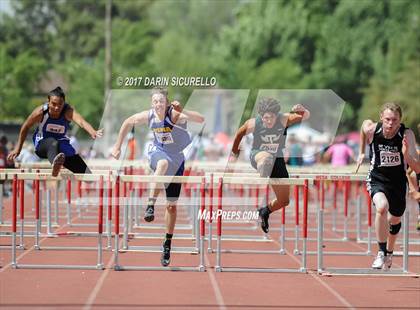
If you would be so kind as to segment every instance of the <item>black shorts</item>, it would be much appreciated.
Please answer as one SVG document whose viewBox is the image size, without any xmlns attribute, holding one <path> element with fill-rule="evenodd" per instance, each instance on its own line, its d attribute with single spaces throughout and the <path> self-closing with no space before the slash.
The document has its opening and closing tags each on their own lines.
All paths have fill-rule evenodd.
<svg viewBox="0 0 420 310">
<path fill-rule="evenodd" d="M 407 187 L 405 182 L 397 186 L 390 187 L 379 182 L 372 181 L 367 183 L 367 187 L 369 192 L 372 199 L 376 193 L 382 192 L 386 197 L 388 201 L 389 207 L 389 213 L 394 216 L 399 217 L 403 215 L 406 208 L 406 193 Z"/>
<path fill-rule="evenodd" d="M 63 150 L 61 148 L 64 142 L 57 141 L 53 138 L 45 138 L 47 139 L 42 139 L 39 143 L 37 148 L 35 152 L 38 157 L 49 160 L 52 165 L 54 157 Z M 83 159 L 77 154 L 73 155 L 65 155 L 65 161 L 63 166 L 74 173 L 79 174 L 91 174 L 91 170 L 87 166 Z"/>
<path fill-rule="evenodd" d="M 183 183 L 166 183 L 164 184 L 165 188 L 166 196 L 167 201 L 173 202 L 177 201 L 180 195 L 182 184 Z M 175 176 L 182 176 L 184 171 L 184 163 L 182 163 L 175 174 Z"/>
<path fill-rule="evenodd" d="M 178 200 L 179 198 L 182 185 L 181 183 L 170 183 L 169 185 L 165 184 L 166 189 L 165 187 L 166 197 L 167 201 L 174 202 Z"/>
<path fill-rule="evenodd" d="M 273 166 L 270 178 L 289 178 L 289 176 L 284 159 L 283 157 L 276 157 Z M 257 164 L 255 160 L 255 155 L 262 151 L 258 150 L 252 150 L 250 155 L 250 159 L 252 167 L 256 169 L 257 169 Z"/>
</svg>

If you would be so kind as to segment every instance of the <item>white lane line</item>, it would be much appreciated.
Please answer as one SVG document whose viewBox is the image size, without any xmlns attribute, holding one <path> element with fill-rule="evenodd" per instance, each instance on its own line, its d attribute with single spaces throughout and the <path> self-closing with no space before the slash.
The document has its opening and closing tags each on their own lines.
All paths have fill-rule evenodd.
<svg viewBox="0 0 420 310">
<path fill-rule="evenodd" d="M 219 309 L 224 310 L 226 310 L 227 309 L 225 305 L 225 304 L 220 288 L 218 284 L 214 273 L 213 268 L 208 268 L 207 271 L 214 293 L 217 302 L 219 306 Z M 206 266 L 209 266 L 210 264 L 206 253 L 204 254 L 205 262 Z"/>
<path fill-rule="evenodd" d="M 350 309 L 355 309 L 355 307 L 342 296 L 334 289 L 330 286 L 320 277 L 315 273 L 311 271 L 308 271 L 308 274 L 316 280 L 323 286 L 335 297 L 345 306 Z M 293 255 L 288 251 L 286 249 L 286 253 L 295 261 L 299 264 L 301 264 L 301 261 L 299 260 Z M 275 243 L 280 247 L 281 247 L 280 243 L 274 239 L 272 237 L 274 243 Z"/>
<path fill-rule="evenodd" d="M 82 308 L 85 310 L 90 310 L 98 294 L 104 283 L 105 279 L 109 273 L 114 262 L 115 255 L 112 254 L 110 259 L 107 264 L 104 272 L 103 270 L 101 276 L 98 280 L 96 284 L 86 302 L 84 307 Z M 119 244 L 119 248 L 120 248 L 122 240 L 120 240 Z"/>
<path fill-rule="evenodd" d="M 27 254 L 33 251 L 36 248 L 33 246 L 30 247 L 32 248 L 27 249 L 25 252 L 20 255 L 16 257 L 16 262 L 18 262 L 18 260 L 22 258 Z M 12 262 L 10 262 L 10 263 L 4 266 L 0 271 L 0 273 L 1 273 L 8 269 L 12 264 Z M 53 234 L 59 232 L 68 226 L 66 223 L 65 225 L 53 232 Z M 40 238 L 39 245 L 43 244 L 41 243 L 51 237 L 48 237 L 48 236 L 41 239 Z M 77 216 L 76 216 L 72 218 L 71 222 L 72 222 L 79 217 Z M 16 238 L 18 237 L 17 235 Z"/>
</svg>

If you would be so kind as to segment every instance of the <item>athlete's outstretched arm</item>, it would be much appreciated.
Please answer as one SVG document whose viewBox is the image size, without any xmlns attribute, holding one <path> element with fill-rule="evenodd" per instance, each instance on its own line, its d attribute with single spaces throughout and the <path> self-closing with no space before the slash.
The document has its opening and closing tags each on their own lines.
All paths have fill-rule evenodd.
<svg viewBox="0 0 420 310">
<path fill-rule="evenodd" d="M 182 114 L 186 116 L 188 120 L 198 123 L 203 123 L 205 120 L 204 116 L 198 112 L 195 111 L 183 110 L 181 114 L 182 116 Z"/>
<path fill-rule="evenodd" d="M 13 161 L 20 153 L 24 142 L 27 136 L 27 134 L 30 128 L 35 124 L 41 122 L 43 113 L 42 107 L 38 107 L 33 110 L 33 111 L 28 117 L 23 124 L 20 130 L 19 137 L 14 150 L 10 152 L 7 158 L 9 161 Z"/>
<path fill-rule="evenodd" d="M 372 120 L 368 119 L 363 121 L 360 131 L 359 146 L 359 154 L 357 160 L 356 173 L 357 173 L 362 163 L 365 156 L 365 153 L 366 143 L 371 143 L 376 125 Z"/>
<path fill-rule="evenodd" d="M 407 175 L 407 179 L 409 186 L 409 193 L 412 197 L 413 198 L 419 202 L 420 202 L 420 197 L 419 188 L 417 180 L 416 175 L 411 168 L 412 167 L 408 167 L 406 175 Z"/>
<path fill-rule="evenodd" d="M 297 123 L 299 123 L 310 118 L 310 111 L 300 104 L 296 104 L 298 105 L 293 106 L 291 112 L 283 114 L 283 121 L 282 119 L 283 126 L 288 127 Z"/>
<path fill-rule="evenodd" d="M 255 117 L 251 119 L 247 120 L 238 130 L 235 135 L 232 147 L 232 151 L 231 152 L 232 156 L 237 157 L 238 157 L 240 152 L 239 147 L 240 144 L 243 137 L 248 134 L 254 132 L 255 126 Z"/>
<path fill-rule="evenodd" d="M 116 142 L 111 153 L 111 156 L 117 159 L 119 159 L 121 151 L 121 147 L 125 137 L 131 130 L 135 125 L 144 124 L 146 124 L 148 120 L 149 111 L 144 111 L 139 113 L 138 113 L 131 116 L 126 119 L 123 123 L 120 129 L 118 137 Z"/>
<path fill-rule="evenodd" d="M 406 129 L 404 135 L 402 152 L 405 160 L 407 163 L 417 174 L 420 173 L 420 163 L 418 154 L 416 150 L 414 133 L 410 129 Z"/>
<path fill-rule="evenodd" d="M 102 137 L 103 133 L 103 129 L 96 130 L 92 127 L 90 123 L 89 123 L 72 107 L 71 107 L 67 109 L 66 114 L 66 119 L 70 121 L 74 121 L 78 126 L 82 128 L 87 132 L 88 132 L 90 136 L 94 139 Z"/>
<path fill-rule="evenodd" d="M 188 120 L 193 122 L 202 123 L 206 120 L 205 119 L 203 115 L 199 113 L 199 112 L 186 110 L 182 108 L 181 104 L 177 101 L 172 101 L 171 104 L 173 108 L 173 113 L 171 116 L 172 120 L 176 123 L 179 120 L 183 121 L 184 120 Z"/>
</svg>

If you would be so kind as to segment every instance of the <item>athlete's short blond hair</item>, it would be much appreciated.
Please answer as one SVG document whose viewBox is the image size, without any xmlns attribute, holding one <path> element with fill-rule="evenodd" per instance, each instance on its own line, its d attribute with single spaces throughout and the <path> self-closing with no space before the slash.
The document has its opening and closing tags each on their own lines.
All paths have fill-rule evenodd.
<svg viewBox="0 0 420 310">
<path fill-rule="evenodd" d="M 391 110 L 393 112 L 398 112 L 401 119 L 402 117 L 402 110 L 400 106 L 396 103 L 392 102 L 387 102 L 389 103 L 385 103 L 381 108 L 381 114 L 386 110 Z"/>
</svg>

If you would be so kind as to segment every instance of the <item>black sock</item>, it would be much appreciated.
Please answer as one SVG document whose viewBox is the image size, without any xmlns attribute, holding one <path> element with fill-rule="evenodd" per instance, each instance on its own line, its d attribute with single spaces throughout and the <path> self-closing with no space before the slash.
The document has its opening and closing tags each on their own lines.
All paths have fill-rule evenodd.
<svg viewBox="0 0 420 310">
<path fill-rule="evenodd" d="M 168 246 L 171 247 L 171 242 L 173 235 L 174 234 L 169 234 L 167 233 L 165 237 L 164 246 Z"/>
<path fill-rule="evenodd" d="M 272 212 L 269 207 L 268 205 L 264 207 L 261 209 L 261 215 L 266 216 L 267 216 L 272 213 Z"/>
<path fill-rule="evenodd" d="M 393 251 L 391 251 L 387 250 L 387 254 L 393 255 Z"/>
<path fill-rule="evenodd" d="M 382 251 L 386 257 L 387 253 L 387 242 L 378 242 L 379 247 L 380 251 Z"/>
</svg>

